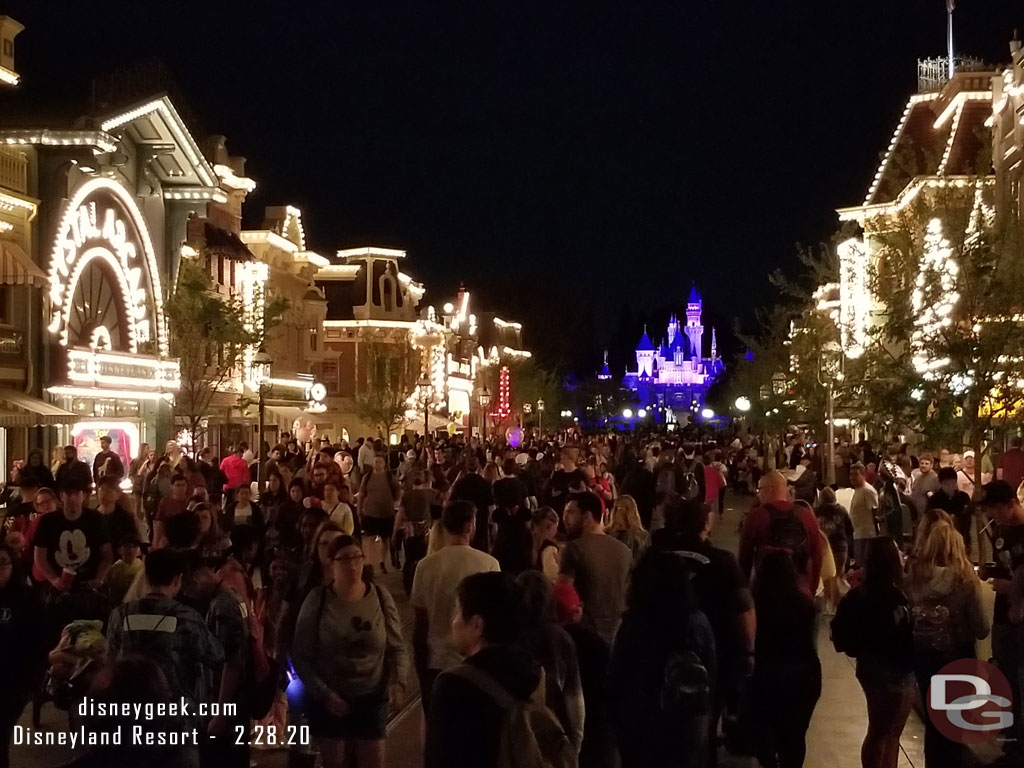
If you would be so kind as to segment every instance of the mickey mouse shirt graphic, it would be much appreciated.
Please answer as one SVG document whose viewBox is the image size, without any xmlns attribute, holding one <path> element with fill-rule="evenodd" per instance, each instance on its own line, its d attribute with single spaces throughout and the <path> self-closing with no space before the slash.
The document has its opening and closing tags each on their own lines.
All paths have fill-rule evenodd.
<svg viewBox="0 0 1024 768">
<path fill-rule="evenodd" d="M 77 519 L 70 520 L 59 510 L 47 514 L 39 522 L 34 542 L 35 546 L 44 549 L 49 566 L 58 575 L 65 569 L 75 572 L 75 583 L 82 583 L 96 579 L 104 548 L 108 541 L 102 516 L 95 510 L 85 508 Z"/>
</svg>

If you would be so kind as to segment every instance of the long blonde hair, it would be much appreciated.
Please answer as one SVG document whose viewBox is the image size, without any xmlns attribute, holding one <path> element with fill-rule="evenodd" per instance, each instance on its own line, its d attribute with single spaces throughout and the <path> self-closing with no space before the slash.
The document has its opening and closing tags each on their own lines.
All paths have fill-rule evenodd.
<svg viewBox="0 0 1024 768">
<path fill-rule="evenodd" d="M 635 500 L 629 495 L 622 495 L 614 502 L 611 513 L 611 518 L 607 528 L 608 531 L 644 531 Z"/>
<path fill-rule="evenodd" d="M 951 569 L 962 584 L 969 584 L 979 579 L 968 556 L 963 538 L 954 526 L 942 521 L 932 525 L 926 536 L 920 539 L 908 568 L 908 578 L 913 583 L 928 583 L 937 569 L 943 567 Z"/>
</svg>

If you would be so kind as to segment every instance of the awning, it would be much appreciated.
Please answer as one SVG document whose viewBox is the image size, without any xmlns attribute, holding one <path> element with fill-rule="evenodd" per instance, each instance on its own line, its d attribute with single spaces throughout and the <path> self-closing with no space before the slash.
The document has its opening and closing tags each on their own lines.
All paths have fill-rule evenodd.
<svg viewBox="0 0 1024 768">
<path fill-rule="evenodd" d="M 0 427 L 24 427 L 73 424 L 79 422 L 79 416 L 42 400 L 12 389 L 0 389 Z"/>
<path fill-rule="evenodd" d="M 204 230 L 205 248 L 208 253 L 222 255 L 226 258 L 241 261 L 253 261 L 254 257 L 238 235 L 208 222 L 204 222 Z"/>
<path fill-rule="evenodd" d="M 18 244 L 8 240 L 0 240 L 0 284 L 9 285 L 31 285 L 43 288 L 49 281 L 41 268 L 37 266 Z"/>
</svg>

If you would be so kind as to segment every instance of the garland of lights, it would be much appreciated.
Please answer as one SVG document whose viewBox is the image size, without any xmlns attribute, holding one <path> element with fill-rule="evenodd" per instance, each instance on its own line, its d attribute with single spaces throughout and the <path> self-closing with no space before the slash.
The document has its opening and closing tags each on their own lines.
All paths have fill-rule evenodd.
<svg viewBox="0 0 1024 768">
<path fill-rule="evenodd" d="M 942 222 L 934 217 L 928 224 L 924 239 L 924 246 L 919 271 L 912 296 L 914 315 L 914 330 L 911 337 L 912 361 L 916 371 L 927 380 L 936 380 L 939 372 L 950 363 L 949 357 L 937 358 L 930 351 L 936 347 L 937 337 L 941 330 L 952 325 L 952 312 L 961 297 L 956 289 L 959 267 L 949 243 L 942 234 Z"/>
</svg>

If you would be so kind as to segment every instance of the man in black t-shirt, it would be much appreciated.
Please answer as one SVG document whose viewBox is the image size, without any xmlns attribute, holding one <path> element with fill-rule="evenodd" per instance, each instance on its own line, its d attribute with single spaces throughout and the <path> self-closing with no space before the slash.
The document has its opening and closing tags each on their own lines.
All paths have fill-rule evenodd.
<svg viewBox="0 0 1024 768">
<path fill-rule="evenodd" d="M 940 488 L 929 497 L 927 504 L 927 509 L 940 509 L 946 512 L 953 518 L 956 527 L 963 538 L 968 554 L 970 554 L 971 536 L 971 530 L 973 518 L 970 495 L 957 489 L 957 472 L 951 467 L 943 467 L 937 472 Z"/>
<path fill-rule="evenodd" d="M 990 536 L 996 565 L 993 573 L 983 573 L 996 593 L 992 632 L 992 648 L 995 662 L 1010 682 L 1011 698 L 1015 708 L 1013 724 L 1007 733 L 1002 734 L 1005 754 L 1020 762 L 1024 756 L 1024 709 L 1022 699 L 1021 677 L 1024 672 L 1024 642 L 1019 625 L 1010 622 L 1010 596 L 1014 572 L 1024 568 L 1024 509 L 1018 499 L 1014 488 L 1004 481 L 996 480 L 984 486 L 979 506 L 992 520 Z"/>
<path fill-rule="evenodd" d="M 101 582 L 113 561 L 112 547 L 109 541 L 104 521 L 98 512 L 84 507 L 86 490 L 80 485 L 61 488 L 60 495 L 63 509 L 40 518 L 34 540 L 34 561 L 49 583 L 58 591 L 66 591 L 73 586 Z"/>
<path fill-rule="evenodd" d="M 555 471 L 550 478 L 546 491 L 547 505 L 553 508 L 561 517 L 571 492 L 580 487 L 586 488 L 587 482 L 586 476 L 576 463 L 576 449 L 567 446 L 561 450 L 561 468 Z"/>
</svg>

